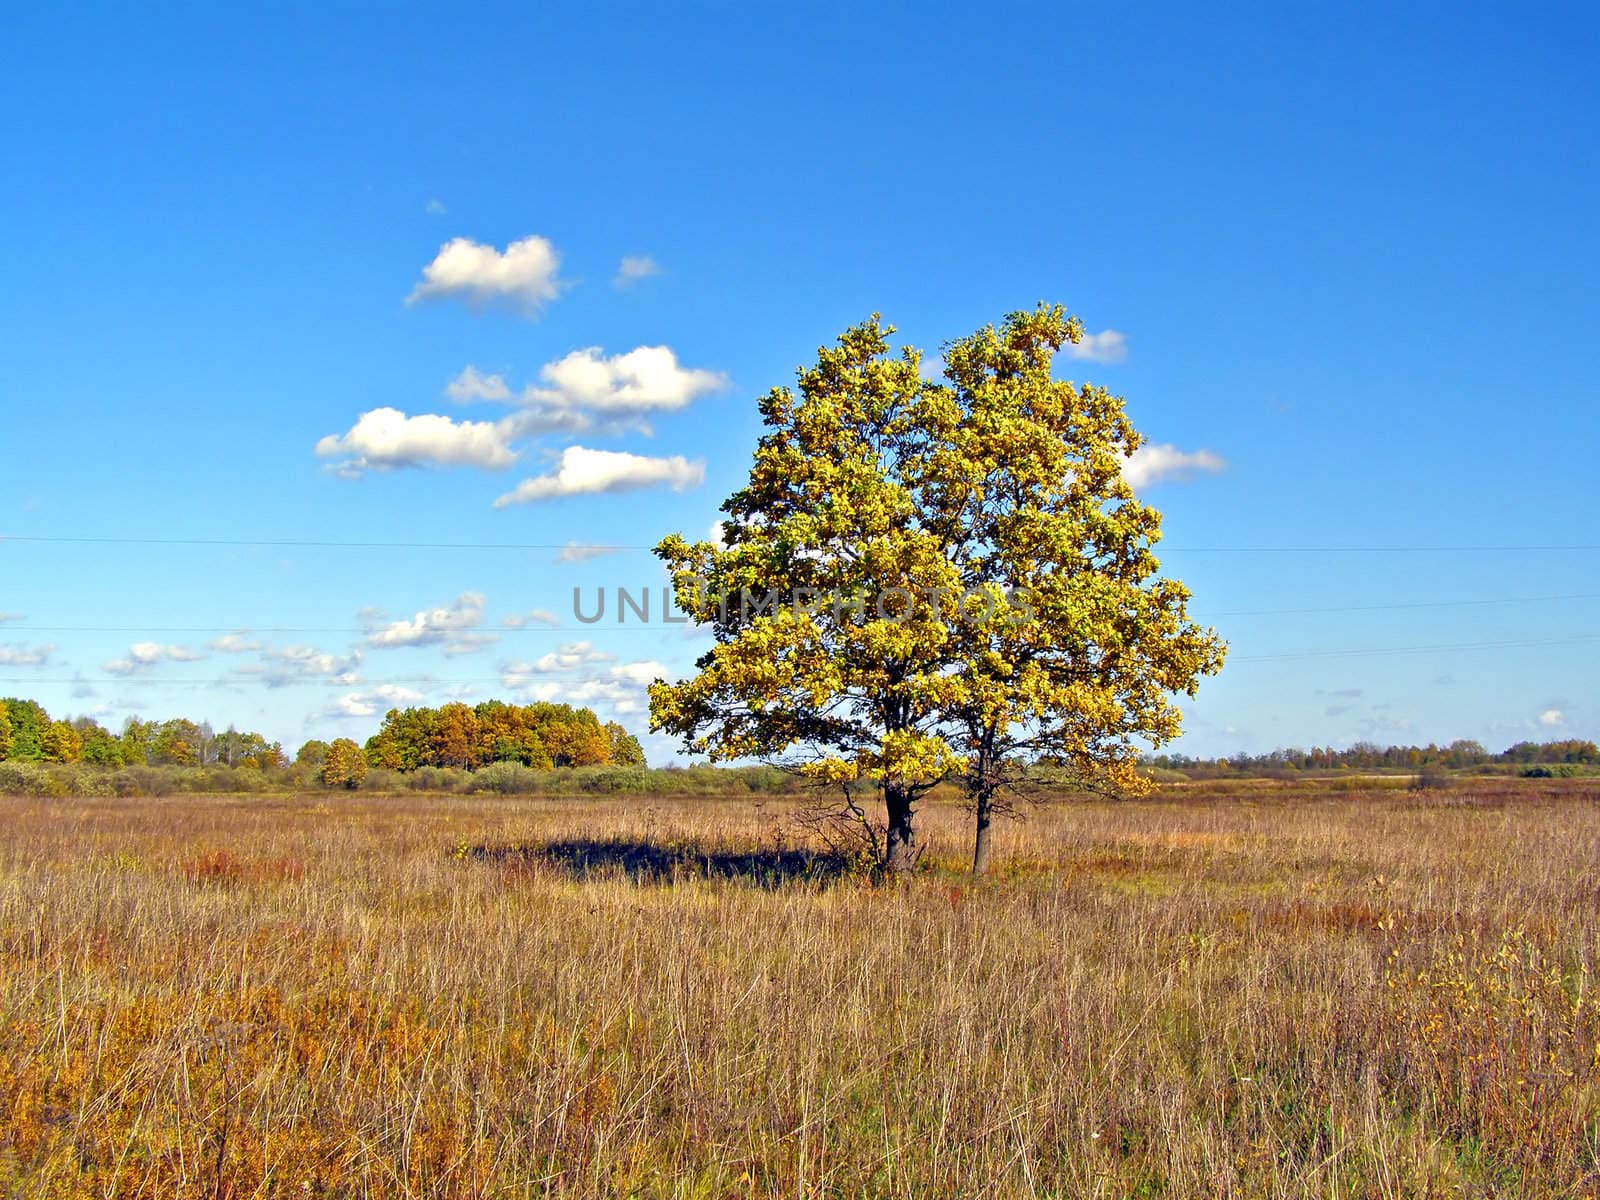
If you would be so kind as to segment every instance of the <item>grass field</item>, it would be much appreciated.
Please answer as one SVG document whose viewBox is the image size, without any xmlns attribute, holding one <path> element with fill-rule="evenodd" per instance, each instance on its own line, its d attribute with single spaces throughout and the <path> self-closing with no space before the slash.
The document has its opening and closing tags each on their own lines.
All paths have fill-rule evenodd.
<svg viewBox="0 0 1600 1200">
<path fill-rule="evenodd" d="M 1066 803 L 1000 829 L 996 876 L 976 886 L 958 872 L 967 849 L 964 813 L 927 809 L 933 869 L 905 885 L 877 886 L 779 842 L 788 802 L 335 796 L 0 802 L 0 1192 L 16 1197 L 485 1196 L 1571 1196 L 1600 1194 L 1599 794 L 1593 781 L 1484 781 L 1449 792 L 1328 792 L 1272 785 L 1177 789 L 1138 804 Z"/>
</svg>

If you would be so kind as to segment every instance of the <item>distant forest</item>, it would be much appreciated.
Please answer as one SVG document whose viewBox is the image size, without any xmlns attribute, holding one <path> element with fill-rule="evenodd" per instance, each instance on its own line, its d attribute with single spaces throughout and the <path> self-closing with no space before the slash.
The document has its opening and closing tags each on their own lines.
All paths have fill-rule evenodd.
<svg viewBox="0 0 1600 1200">
<path fill-rule="evenodd" d="M 1600 765 L 1600 750 L 1593 741 L 1571 739 L 1540 743 L 1521 741 L 1496 754 L 1474 740 L 1456 740 L 1444 746 L 1383 746 L 1370 742 L 1358 742 L 1346 749 L 1327 747 L 1281 749 L 1258 755 L 1242 753 L 1217 759 L 1197 758 L 1181 754 L 1160 754 L 1146 759 L 1150 767 L 1184 772 L 1230 770 L 1241 773 L 1353 769 L 1414 771 L 1426 767 L 1462 770 L 1493 767 L 1566 766 L 1589 767 Z"/>
<path fill-rule="evenodd" d="M 216 731 L 210 723 L 181 717 L 157 722 L 128 718 L 120 733 L 110 731 L 91 718 L 55 719 L 33 699 L 0 698 L 0 761 L 91 765 L 113 769 L 134 766 L 221 767 L 279 771 L 292 765 L 321 769 L 332 752 L 336 759 L 355 750 L 365 766 L 405 772 L 425 767 L 479 768 L 497 762 L 515 763 L 533 770 L 595 766 L 644 767 L 645 757 L 638 740 L 617 722 L 602 723 L 591 709 L 551 703 L 520 705 L 491 701 L 471 707 L 464 704 L 390 710 L 377 734 L 360 747 L 348 739 L 306 741 L 291 761 L 281 745 L 256 732 Z"/>
<path fill-rule="evenodd" d="M 210 771 L 204 790 L 215 790 L 240 772 L 341 786 L 380 786 L 391 779 L 453 791 L 474 775 L 502 790 L 543 790 L 537 778 L 575 771 L 642 771 L 648 766 L 638 739 L 617 722 L 602 722 L 592 709 L 545 702 L 521 705 L 499 701 L 389 710 L 376 733 L 361 744 L 349 739 L 306 741 L 292 757 L 260 733 L 229 728 L 219 732 L 208 722 L 179 717 L 160 722 L 128 718 L 118 733 L 89 718 L 55 719 L 33 699 L 0 698 L 0 763 L 77 765 L 111 771 L 149 767 Z M 1593 741 L 1572 739 L 1538 743 L 1523 740 L 1495 754 L 1476 741 L 1458 740 L 1443 746 L 1386 746 L 1360 741 L 1347 748 L 1285 749 L 1210 759 L 1163 753 L 1144 760 L 1157 777 L 1202 779 L 1228 775 L 1279 776 L 1304 772 L 1449 770 L 1505 774 L 1587 774 L 1600 770 L 1600 750 Z M 626 783 L 611 778 L 605 790 L 716 790 L 715 775 L 751 788 L 778 790 L 793 782 L 772 768 L 699 768 L 687 772 L 650 772 Z M 39 783 L 34 779 L 10 781 L 0 772 L 0 791 Z M 152 781 L 128 781 L 131 788 L 147 791 Z M 190 775 L 185 782 L 199 787 L 200 776 Z"/>
</svg>

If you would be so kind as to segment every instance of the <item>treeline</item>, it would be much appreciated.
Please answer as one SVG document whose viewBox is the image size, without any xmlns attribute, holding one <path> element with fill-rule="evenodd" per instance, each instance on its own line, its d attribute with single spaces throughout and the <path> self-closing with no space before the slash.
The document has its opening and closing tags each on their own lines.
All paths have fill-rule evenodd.
<svg viewBox="0 0 1600 1200">
<path fill-rule="evenodd" d="M 647 764 L 640 742 L 617 722 L 602 722 L 592 710 L 554 703 L 510 704 L 500 701 L 390 710 L 378 732 L 361 745 L 348 738 L 304 742 L 291 761 L 280 745 L 255 732 L 217 731 L 208 723 L 179 718 L 163 721 L 128 720 L 117 734 L 90 718 L 55 719 L 33 699 L 0 699 L 0 790 L 43 795 L 159 795 L 174 791 L 258 791 L 318 784 L 351 788 L 423 788 L 431 790 L 634 790 L 641 785 L 634 775 L 597 778 L 609 772 L 642 772 Z M 657 780 L 671 791 L 685 780 Z M 493 768 L 478 782 L 472 776 Z"/>
<path fill-rule="evenodd" d="M 407 772 L 430 766 L 472 770 L 498 762 L 516 763 L 535 770 L 593 766 L 643 767 L 647 763 L 639 741 L 617 722 L 602 723 L 592 710 L 554 703 L 519 705 L 492 700 L 473 707 L 458 703 L 437 708 L 390 709 L 378 733 L 356 750 L 368 767 Z M 292 765 L 281 744 L 254 732 L 215 731 L 209 723 L 179 718 L 154 723 L 130 717 L 118 735 L 90 718 L 54 719 L 33 699 L 0 698 L 0 761 L 91 765 L 112 768 L 137 765 L 283 769 Z M 334 747 L 355 746 L 346 738 L 331 743 L 315 740 L 302 744 L 293 764 L 322 769 Z"/>
<path fill-rule="evenodd" d="M 1426 766 L 1457 770 L 1569 765 L 1575 767 L 1600 766 L 1600 748 L 1592 741 L 1571 739 L 1539 743 L 1524 740 L 1496 754 L 1489 751 L 1480 742 L 1459 739 L 1444 746 L 1382 746 L 1369 742 L 1358 742 L 1346 749 L 1324 747 L 1279 749 L 1261 755 L 1239 754 L 1217 759 L 1203 759 L 1180 754 L 1161 754 L 1146 759 L 1150 767 L 1187 773 L 1232 771 L 1241 773 L 1347 769 L 1416 771 Z"/>
<path fill-rule="evenodd" d="M 166 766 L 219 766 L 267 769 L 281 768 L 289 764 L 281 746 L 258 733 L 228 729 L 218 734 L 210 724 L 181 718 L 151 723 L 129 718 L 120 734 L 109 731 L 91 718 L 54 719 L 33 699 L 0 698 L 0 761 L 72 764 L 79 763 L 111 768 L 139 765 Z"/>
</svg>

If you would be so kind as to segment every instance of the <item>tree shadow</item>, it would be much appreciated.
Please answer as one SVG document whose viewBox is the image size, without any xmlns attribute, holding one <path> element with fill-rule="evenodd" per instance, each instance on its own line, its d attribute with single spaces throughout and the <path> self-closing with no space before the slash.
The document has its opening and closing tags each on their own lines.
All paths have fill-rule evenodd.
<svg viewBox="0 0 1600 1200">
<path fill-rule="evenodd" d="M 538 844 L 480 845 L 469 848 L 467 858 L 509 869 L 554 868 L 577 880 L 624 877 L 639 885 L 666 885 L 693 880 L 725 880 L 768 891 L 795 883 L 829 886 L 856 872 L 855 865 L 841 855 L 820 851 L 779 847 L 752 851 L 735 851 L 688 842 L 655 843 L 643 841 L 604 839 L 567 839 Z"/>
</svg>

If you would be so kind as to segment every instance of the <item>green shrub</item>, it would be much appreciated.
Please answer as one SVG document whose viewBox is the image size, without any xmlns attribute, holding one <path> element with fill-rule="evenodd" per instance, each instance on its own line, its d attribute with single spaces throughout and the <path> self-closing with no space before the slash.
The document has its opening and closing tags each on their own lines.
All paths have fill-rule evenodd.
<svg viewBox="0 0 1600 1200">
<path fill-rule="evenodd" d="M 177 790 L 173 773 L 158 767 L 143 765 L 135 765 L 123 769 L 118 775 L 129 789 L 126 794 L 131 795 L 157 797 L 169 795 Z"/>
<path fill-rule="evenodd" d="M 1453 775 L 1446 767 L 1438 764 L 1424 764 L 1411 782 L 1412 790 L 1447 790 L 1453 788 L 1455 781 Z"/>
<path fill-rule="evenodd" d="M 46 797 L 66 794 L 65 786 L 41 765 L 28 761 L 7 760 L 0 763 L 0 794 Z"/>
<path fill-rule="evenodd" d="M 650 773 L 645 768 L 631 767 L 581 768 L 577 773 L 577 784 L 583 792 L 613 794 L 628 793 L 642 793 L 650 790 Z"/>
<path fill-rule="evenodd" d="M 544 779 L 551 773 L 535 770 L 520 763 L 503 761 L 490 764 L 475 771 L 466 789 L 471 793 L 488 792 L 504 794 L 526 794 L 540 792 L 544 787 Z"/>
<path fill-rule="evenodd" d="M 415 791 L 453 793 L 465 791 L 471 782 L 471 772 L 453 768 L 424 766 L 402 776 L 407 789 Z"/>
</svg>

